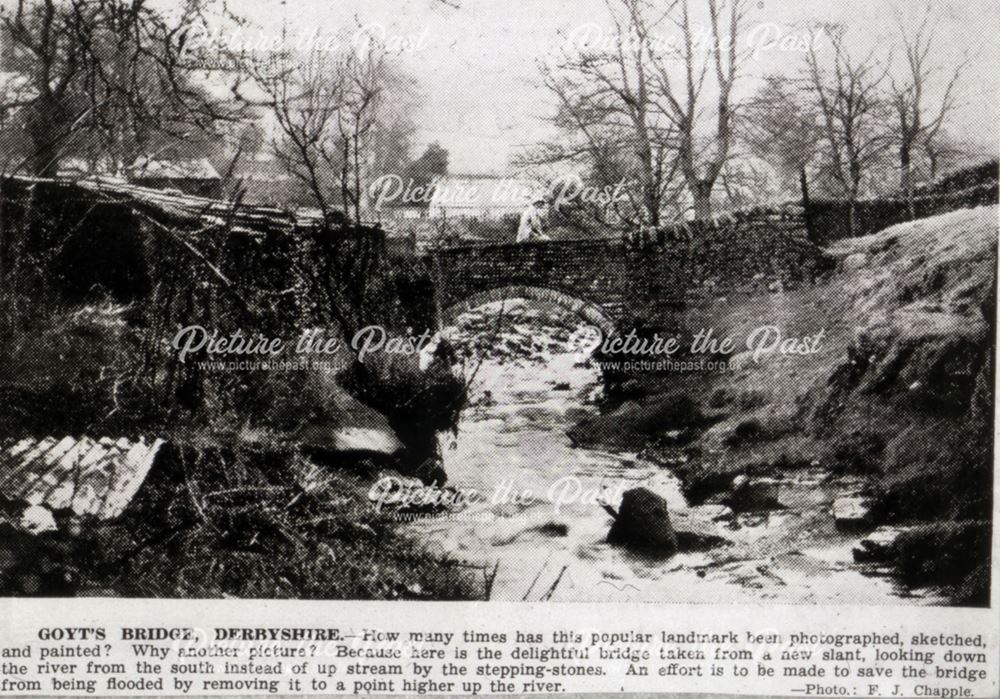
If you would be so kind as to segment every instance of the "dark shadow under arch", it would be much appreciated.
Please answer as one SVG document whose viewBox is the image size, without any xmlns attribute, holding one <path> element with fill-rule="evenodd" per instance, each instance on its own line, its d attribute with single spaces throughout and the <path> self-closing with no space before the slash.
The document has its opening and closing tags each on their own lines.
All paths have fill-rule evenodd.
<svg viewBox="0 0 1000 699">
<path fill-rule="evenodd" d="M 454 322 L 458 315 L 486 304 L 517 298 L 549 302 L 575 313 L 587 322 L 599 328 L 605 337 L 610 337 L 617 332 L 616 326 L 603 308 L 598 305 L 557 290 L 529 285 L 512 285 L 487 290 L 475 293 L 463 300 L 450 306 L 443 310 L 440 321 L 442 328 Z"/>
</svg>

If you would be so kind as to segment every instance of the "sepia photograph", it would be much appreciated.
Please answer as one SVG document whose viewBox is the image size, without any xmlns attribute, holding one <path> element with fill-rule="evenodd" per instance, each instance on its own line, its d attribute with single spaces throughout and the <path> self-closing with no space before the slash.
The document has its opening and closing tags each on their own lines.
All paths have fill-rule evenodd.
<svg viewBox="0 0 1000 699">
<path fill-rule="evenodd" d="M 521 0 L 0 0 L 0 589 L 3 597 L 465 601 L 990 607 L 993 538 L 1000 55 L 991 0 Z"/>
</svg>

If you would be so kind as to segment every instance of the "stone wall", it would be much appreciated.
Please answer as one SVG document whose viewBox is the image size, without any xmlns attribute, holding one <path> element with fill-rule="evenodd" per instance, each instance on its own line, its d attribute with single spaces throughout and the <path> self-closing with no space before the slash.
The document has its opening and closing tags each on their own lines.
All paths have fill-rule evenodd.
<svg viewBox="0 0 1000 699">
<path fill-rule="evenodd" d="M 825 268 L 821 252 L 809 242 L 802 221 L 755 220 L 735 222 L 699 228 L 686 240 L 668 240 L 662 243 L 650 243 L 633 248 L 630 253 L 635 265 L 652 266 L 647 276 L 658 278 L 665 287 L 683 288 L 688 292 L 704 287 L 720 290 L 752 289 L 775 282 L 786 284 L 809 281 Z"/>
<path fill-rule="evenodd" d="M 998 204 L 998 164 L 994 161 L 976 167 L 958 171 L 930 186 L 916 189 L 914 205 L 916 218 L 923 218 L 966 208 Z M 854 232 L 855 237 L 871 234 L 910 219 L 907 203 L 903 198 L 866 199 L 857 203 L 857 228 Z M 810 205 L 810 221 L 815 240 L 824 243 L 850 237 L 849 215 L 850 207 L 848 202 L 839 200 L 813 200 Z"/>
</svg>

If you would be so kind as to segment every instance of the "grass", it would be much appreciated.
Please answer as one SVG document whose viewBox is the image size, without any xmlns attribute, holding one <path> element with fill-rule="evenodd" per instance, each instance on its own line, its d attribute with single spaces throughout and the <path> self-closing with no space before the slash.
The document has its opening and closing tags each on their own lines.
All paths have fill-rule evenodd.
<svg viewBox="0 0 1000 699">
<path fill-rule="evenodd" d="M 173 450 L 157 468 L 161 472 L 119 521 L 109 523 L 84 520 L 59 512 L 60 531 L 31 536 L 9 527 L 3 535 L 5 553 L 0 558 L 0 589 L 6 595 L 58 595 L 178 598 L 401 599 L 483 599 L 488 590 L 488 571 L 471 567 L 430 550 L 402 532 L 390 512 L 376 512 L 366 497 L 371 482 L 367 475 L 328 470 L 297 453 L 278 454 L 225 449 Z"/>
</svg>

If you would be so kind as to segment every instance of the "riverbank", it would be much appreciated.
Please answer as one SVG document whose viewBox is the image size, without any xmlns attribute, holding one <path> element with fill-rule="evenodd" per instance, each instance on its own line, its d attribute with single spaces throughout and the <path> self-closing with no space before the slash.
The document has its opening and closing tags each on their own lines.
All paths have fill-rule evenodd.
<svg viewBox="0 0 1000 699">
<path fill-rule="evenodd" d="M 375 511 L 368 497 L 374 474 L 322 470 L 300 456 L 228 451 L 212 455 L 224 473 L 224 485 L 215 469 L 192 468 L 185 489 L 162 502 L 152 518 L 153 509 L 132 510 L 113 522 L 35 507 L 25 511 L 3 502 L 0 534 L 6 551 L 0 559 L 0 591 L 5 596 L 66 596 L 217 599 L 434 599 L 457 600 L 484 599 L 489 571 L 476 570 L 437 552 L 404 531 L 391 513 Z"/>
<path fill-rule="evenodd" d="M 761 325 L 772 325 L 791 338 L 824 333 L 820 351 L 809 356 L 773 353 L 755 358 L 748 351 L 715 357 L 725 360 L 726 370 L 635 376 L 624 382 L 600 415 L 580 419 L 569 433 L 577 444 L 621 447 L 642 443 L 642 454 L 678 474 L 690 503 L 723 503 L 735 509 L 775 509 L 784 506 L 781 492 L 803 472 L 819 470 L 835 491 L 829 504 L 831 522 L 836 501 L 858 505 L 844 524 L 868 532 L 891 526 L 893 544 L 882 555 L 913 585 L 940 586 L 956 604 L 985 604 L 989 599 L 989 519 L 992 511 L 992 369 L 997 207 L 960 211 L 894 227 L 870 236 L 844 241 L 826 251 L 837 259 L 837 269 L 818 283 L 801 288 L 712 298 L 686 312 L 685 325 L 691 332 L 710 327 L 717 337 L 732 337 L 739 344 Z"/>
<path fill-rule="evenodd" d="M 416 357 L 361 369 L 205 369 L 205 384 L 231 386 L 231 392 L 213 393 L 206 409 L 169 411 L 125 379 L 138 375 L 147 330 L 128 321 L 128 307 L 110 304 L 47 309 L 11 336 L 0 377 L 0 394 L 10 408 L 0 413 L 0 535 L 6 550 L 0 558 L 0 591 L 9 596 L 81 596 L 336 599 L 483 599 L 488 593 L 488 570 L 474 569 L 431 549 L 409 532 L 395 514 L 374 509 L 368 493 L 382 474 L 431 476 L 435 463 L 422 448 L 446 425 L 461 384 L 436 362 L 419 373 Z M 396 421 L 427 429 L 421 443 L 393 429 Z M 346 382 L 387 413 L 365 404 L 343 386 Z M 332 367 L 350 367 L 348 356 L 326 357 Z"/>
<path fill-rule="evenodd" d="M 907 589 L 882 566 L 857 563 L 851 557 L 858 535 L 837 530 L 830 515 L 830 504 L 849 479 L 831 481 L 821 468 L 802 469 L 781 484 L 771 479 L 783 502 L 780 510 L 730 508 L 726 505 L 689 502 L 675 468 L 638 452 L 647 441 L 623 430 L 612 443 L 586 445 L 573 439 L 575 424 L 601 419 L 602 377 L 596 362 L 574 349 L 584 329 L 573 311 L 528 300 L 512 299 L 460 315 L 454 327 L 445 330 L 464 362 L 471 400 L 459 419 L 457 433 L 443 438 L 442 453 L 451 497 L 445 507 L 412 513 L 410 531 L 427 545 L 465 563 L 495 570 L 490 599 L 513 601 L 617 601 L 691 603 L 875 604 L 884 605 L 944 603 L 932 589 Z M 667 552 L 643 548 L 633 535 L 646 529 L 615 527 L 628 513 L 642 517 L 650 526 L 668 521 L 678 547 Z M 672 415 L 682 415 L 683 406 L 676 406 Z"/>
</svg>

